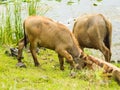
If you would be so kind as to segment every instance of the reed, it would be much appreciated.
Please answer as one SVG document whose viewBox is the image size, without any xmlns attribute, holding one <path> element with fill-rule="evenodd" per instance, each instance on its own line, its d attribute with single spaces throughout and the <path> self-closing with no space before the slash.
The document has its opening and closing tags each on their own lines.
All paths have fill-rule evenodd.
<svg viewBox="0 0 120 90">
<path fill-rule="evenodd" d="M 1 17 L 3 17 L 2 22 L 2 29 L 1 27 L 2 31 L 1 29 L 2 33 L 1 31 L 2 38 L 1 42 L 5 44 L 11 43 L 12 37 L 12 31 L 11 18 L 11 13 L 9 12 L 10 10 L 10 6 L 7 4 L 5 4 L 6 8 L 6 13 L 7 11 L 6 16 L 5 13 L 3 14 L 4 16 Z"/>
<path fill-rule="evenodd" d="M 30 15 L 43 15 L 50 9 L 48 8 L 42 8 L 41 10 L 41 7 L 40 0 L 12 0 L 7 2 L 6 1 L 3 5 L 5 8 L 6 9 L 2 11 L 0 15 L 0 22 L 1 20 L 0 25 L 0 44 L 2 45 L 6 44 L 4 45 L 8 44 L 8 45 L 12 44 L 16 44 L 23 36 L 23 28 L 22 24 L 24 19 L 25 18 Z M 23 11 L 25 11 L 25 15 L 24 16 L 22 15 Z M 25 5 L 25 8 L 22 7 Z M 38 13 L 39 12 L 41 13 Z"/>
<path fill-rule="evenodd" d="M 30 1 L 28 4 L 28 7 L 29 15 L 36 15 L 37 2 L 36 0 L 32 0 L 34 1 Z"/>
<path fill-rule="evenodd" d="M 14 38 L 17 43 L 21 37 L 22 39 L 23 35 L 23 34 L 22 30 L 23 32 L 22 27 L 22 23 L 21 12 L 21 8 L 22 2 L 17 2 L 19 1 L 15 2 L 14 3 L 14 37 L 16 38 Z"/>
</svg>

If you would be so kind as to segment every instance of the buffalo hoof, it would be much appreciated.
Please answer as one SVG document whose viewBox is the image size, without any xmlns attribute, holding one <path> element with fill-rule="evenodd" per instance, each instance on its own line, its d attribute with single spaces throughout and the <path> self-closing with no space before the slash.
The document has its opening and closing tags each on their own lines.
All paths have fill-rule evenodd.
<svg viewBox="0 0 120 90">
<path fill-rule="evenodd" d="M 69 60 L 64 61 L 67 63 L 69 63 Z"/>
<path fill-rule="evenodd" d="M 65 67 L 60 67 L 60 71 L 61 69 L 63 72 L 64 68 Z"/>
<path fill-rule="evenodd" d="M 24 63 L 20 62 L 19 63 L 18 62 L 16 66 L 21 68 L 23 68 L 21 67 L 26 68 L 26 65 Z"/>
<path fill-rule="evenodd" d="M 39 67 L 41 65 L 39 63 L 35 63 L 35 67 Z"/>
</svg>

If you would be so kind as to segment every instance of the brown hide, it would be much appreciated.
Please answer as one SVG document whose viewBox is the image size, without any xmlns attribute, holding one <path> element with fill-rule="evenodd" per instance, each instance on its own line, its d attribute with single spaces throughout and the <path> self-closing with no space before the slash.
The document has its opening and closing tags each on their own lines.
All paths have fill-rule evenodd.
<svg viewBox="0 0 120 90">
<path fill-rule="evenodd" d="M 106 61 L 110 62 L 111 56 L 111 44 L 112 30 L 112 26 L 109 20 L 108 20 L 101 14 L 93 14 L 89 15 L 84 15 L 78 18 L 75 23 L 74 25 L 73 32 L 78 41 L 80 46 L 82 49 L 83 50 L 85 48 L 91 48 L 98 49 L 102 52 L 104 56 Z"/>
<path fill-rule="evenodd" d="M 77 63 L 79 62 L 79 58 L 81 54 L 81 50 L 82 51 L 79 47 L 78 43 L 75 37 L 74 36 L 67 27 L 46 17 L 40 16 L 30 16 L 25 20 L 23 25 L 24 29 L 24 34 L 25 32 L 24 38 L 20 40 L 19 44 L 18 57 L 18 63 L 22 63 L 21 58 L 22 54 L 22 50 L 25 45 L 29 42 L 30 44 L 30 49 L 34 60 L 35 66 L 38 66 L 39 64 L 36 55 L 36 46 L 43 47 L 54 50 L 58 53 L 58 56 L 60 64 L 60 69 L 63 70 L 64 68 L 63 66 L 64 62 L 63 58 L 67 58 L 65 59 L 69 60 L 71 66 L 74 67 L 74 65 L 73 61 L 75 61 L 75 63 Z"/>
</svg>

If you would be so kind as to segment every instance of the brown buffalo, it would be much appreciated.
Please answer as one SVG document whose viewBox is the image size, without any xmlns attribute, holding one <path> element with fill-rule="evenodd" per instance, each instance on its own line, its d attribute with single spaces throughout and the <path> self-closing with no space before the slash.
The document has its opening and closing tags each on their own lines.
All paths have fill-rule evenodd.
<svg viewBox="0 0 120 90">
<path fill-rule="evenodd" d="M 18 65 L 20 66 L 24 66 L 23 62 L 21 60 L 23 47 L 27 45 L 26 44 L 30 43 L 30 50 L 32 54 L 34 61 L 35 66 L 38 66 L 39 64 L 38 59 L 37 61 L 36 51 L 36 47 L 44 47 L 49 49 L 54 50 L 58 53 L 58 56 L 60 64 L 60 69 L 63 70 L 64 70 L 64 68 L 63 66 L 64 62 L 63 58 L 67 58 L 65 59 L 69 60 L 71 66 L 74 67 L 74 65 L 79 63 L 80 57 L 82 51 L 79 47 L 79 45 L 75 37 L 74 36 L 67 27 L 46 17 L 40 16 L 30 16 L 25 20 L 23 25 L 24 29 L 24 38 L 20 40 L 20 41 L 18 45 Z"/>
<path fill-rule="evenodd" d="M 111 44 L 112 30 L 112 26 L 109 20 L 108 20 L 101 14 L 93 14 L 91 15 L 87 14 L 89 15 L 84 15 L 78 18 L 75 23 L 74 25 L 73 32 L 76 38 L 77 39 L 82 50 L 84 50 L 84 48 L 91 48 L 98 49 L 102 52 L 104 56 L 106 61 L 109 62 L 110 62 L 111 56 Z"/>
</svg>

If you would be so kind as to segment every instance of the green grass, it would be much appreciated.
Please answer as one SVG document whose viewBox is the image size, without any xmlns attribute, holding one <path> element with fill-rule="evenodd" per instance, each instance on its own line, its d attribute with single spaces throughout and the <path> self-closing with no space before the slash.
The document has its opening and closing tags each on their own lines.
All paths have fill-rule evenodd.
<svg viewBox="0 0 120 90">
<path fill-rule="evenodd" d="M 69 68 L 69 64 L 65 63 L 65 70 L 63 71 L 62 72 L 59 68 L 59 62 L 57 56 L 57 54 L 53 51 L 47 49 L 47 50 L 40 49 L 40 53 L 38 56 L 39 62 L 41 63 L 41 67 L 35 67 L 33 61 L 32 57 L 30 53 L 27 53 L 24 49 L 24 57 L 23 62 L 26 64 L 27 68 L 20 68 L 16 67 L 17 60 L 15 59 L 17 58 L 11 57 L 9 56 L 4 54 L 5 50 L 4 48 L 0 48 L 0 90 L 120 90 L 120 88 L 118 84 L 111 78 L 107 78 L 102 75 L 102 69 L 97 69 L 94 71 L 86 69 L 84 69 L 80 71 L 76 71 L 76 75 L 74 78 L 70 76 L 70 72 L 71 72 Z"/>
<path fill-rule="evenodd" d="M 4 45 L 2 44 L 6 45 L 6 44 L 8 45 L 17 43 L 19 40 L 20 39 L 23 37 L 23 22 L 24 20 L 22 19 L 26 18 L 31 15 L 45 15 L 48 11 L 50 8 L 48 6 L 42 5 L 44 4 L 39 1 L 41 0 L 8 0 L 3 4 L 2 4 L 5 9 L 6 10 L 1 11 L 0 14 L 1 12 L 0 17 L 0 22 L 1 20 L 0 25 L 0 45 Z M 25 11 L 26 11 L 26 12 L 23 17 L 22 13 Z"/>
</svg>

